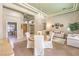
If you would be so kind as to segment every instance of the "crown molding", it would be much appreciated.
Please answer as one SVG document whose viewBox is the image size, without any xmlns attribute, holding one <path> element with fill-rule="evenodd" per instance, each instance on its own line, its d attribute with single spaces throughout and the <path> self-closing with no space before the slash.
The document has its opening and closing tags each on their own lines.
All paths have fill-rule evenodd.
<svg viewBox="0 0 79 59">
<path fill-rule="evenodd" d="M 48 16 L 48 17 L 55 16 L 67 13 L 72 12 L 77 10 L 78 3 L 74 3 L 72 8 L 70 9 L 64 10 L 60 12 L 49 15 Z"/>
<path fill-rule="evenodd" d="M 39 14 L 40 13 L 44 15 L 45 16 L 49 16 L 47 14 L 34 7 L 26 3 L 20 3 L 20 5 L 24 6 L 29 9 L 33 11 L 38 13 Z"/>
<path fill-rule="evenodd" d="M 60 12 L 48 15 L 40 10 L 26 3 L 18 3 L 18 5 L 22 6 L 34 12 L 43 14 L 45 16 L 49 16 L 47 17 L 51 16 L 55 16 L 67 13 L 72 12 L 77 10 L 78 3 L 74 3 L 72 8 L 70 9 L 64 10 Z"/>
<path fill-rule="evenodd" d="M 72 12 L 77 10 L 78 3 L 74 3 L 72 8 L 70 9 L 64 10 L 60 12 L 48 15 L 40 10 L 36 9 L 38 8 L 33 7 L 30 5 L 26 3 L 11 3 L 13 4 L 9 3 L 11 4 L 3 3 L 3 6 L 16 10 L 27 14 L 36 15 L 40 13 L 44 15 L 45 16 L 50 17 L 51 16 L 55 16 L 67 13 Z"/>
<path fill-rule="evenodd" d="M 45 16 L 49 16 L 47 14 L 34 7 L 26 3 L 23 4 L 29 7 L 27 8 L 29 8 L 34 11 L 38 13 L 39 14 L 40 13 L 44 15 Z"/>
<path fill-rule="evenodd" d="M 37 13 L 27 9 L 19 5 L 18 6 L 18 2 L 17 4 L 13 3 L 8 3 L 10 4 L 4 3 L 3 2 L 3 6 L 6 8 L 12 9 L 23 13 L 26 14 L 34 15 L 34 17 Z"/>
</svg>

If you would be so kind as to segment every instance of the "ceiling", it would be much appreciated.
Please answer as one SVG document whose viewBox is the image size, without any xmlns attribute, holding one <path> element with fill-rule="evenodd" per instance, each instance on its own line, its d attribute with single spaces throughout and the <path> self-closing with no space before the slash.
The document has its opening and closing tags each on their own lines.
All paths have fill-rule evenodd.
<svg viewBox="0 0 79 59">
<path fill-rule="evenodd" d="M 57 13 L 67 10 L 72 9 L 74 5 L 74 3 L 27 3 L 33 7 L 38 8 L 36 9 L 40 10 L 48 15 Z M 78 9 L 79 9 L 79 8 L 78 7 Z"/>
</svg>

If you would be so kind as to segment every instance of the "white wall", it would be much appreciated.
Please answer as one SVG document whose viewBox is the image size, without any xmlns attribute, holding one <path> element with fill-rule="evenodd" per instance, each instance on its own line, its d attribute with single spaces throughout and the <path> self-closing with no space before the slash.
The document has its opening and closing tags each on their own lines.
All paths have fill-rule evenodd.
<svg viewBox="0 0 79 59">
<path fill-rule="evenodd" d="M 4 38 L 3 37 L 3 17 L 2 19 L 3 15 L 2 17 L 3 11 L 2 4 L 0 4 L 0 39 Z"/>
<path fill-rule="evenodd" d="M 8 24 L 6 23 L 11 22 L 16 22 L 17 24 L 17 40 L 19 41 L 20 40 L 24 40 L 22 39 L 23 37 L 23 32 L 21 28 L 21 24 L 23 23 L 23 15 L 21 13 L 8 9 L 4 8 L 3 11 L 4 11 L 3 15 L 4 13 L 4 38 L 5 36 L 8 37 Z"/>
<path fill-rule="evenodd" d="M 57 23 L 57 22 L 63 24 L 64 26 L 61 30 L 65 32 L 66 33 L 68 33 L 67 29 L 69 24 L 72 23 L 79 22 L 79 11 L 75 11 L 77 12 L 73 12 L 69 13 L 56 16 L 54 16 L 48 17 L 46 23 L 47 21 L 47 27 L 46 25 L 47 29 L 47 30 L 51 30 L 51 25 Z M 79 31 L 76 32 L 79 33 Z"/>
</svg>

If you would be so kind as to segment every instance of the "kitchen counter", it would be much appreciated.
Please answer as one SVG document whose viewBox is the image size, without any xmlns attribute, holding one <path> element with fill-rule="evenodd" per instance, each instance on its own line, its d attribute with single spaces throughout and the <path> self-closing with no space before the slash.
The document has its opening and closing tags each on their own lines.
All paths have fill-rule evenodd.
<svg viewBox="0 0 79 59">
<path fill-rule="evenodd" d="M 9 56 L 13 54 L 13 50 L 8 40 L 4 39 L 0 39 L 0 56 Z"/>
</svg>

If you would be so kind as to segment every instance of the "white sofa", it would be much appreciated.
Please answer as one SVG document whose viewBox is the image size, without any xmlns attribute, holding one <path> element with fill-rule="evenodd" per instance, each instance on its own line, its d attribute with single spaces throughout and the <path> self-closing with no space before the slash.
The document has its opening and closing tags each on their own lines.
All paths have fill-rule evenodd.
<svg viewBox="0 0 79 59">
<path fill-rule="evenodd" d="M 68 34 L 67 39 L 67 45 L 72 45 L 70 46 L 78 47 L 79 49 L 79 34 Z"/>
</svg>

